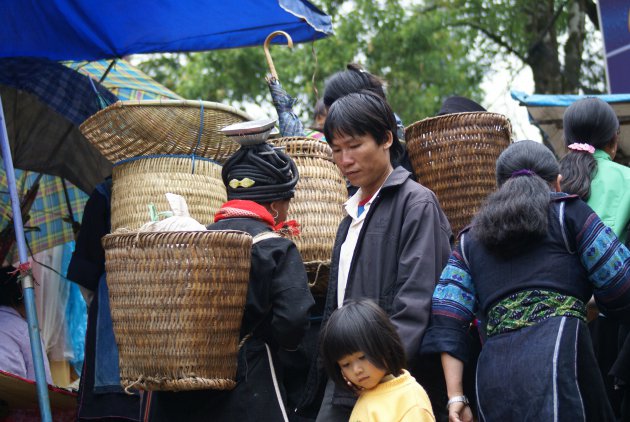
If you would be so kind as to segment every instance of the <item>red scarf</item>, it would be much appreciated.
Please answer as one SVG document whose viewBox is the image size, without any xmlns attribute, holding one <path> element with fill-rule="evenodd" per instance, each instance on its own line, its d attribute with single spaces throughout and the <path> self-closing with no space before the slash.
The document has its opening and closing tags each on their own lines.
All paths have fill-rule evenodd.
<svg viewBox="0 0 630 422">
<path fill-rule="evenodd" d="M 220 209 L 215 213 L 214 222 L 230 218 L 253 218 L 261 221 L 265 223 L 275 231 L 284 235 L 297 236 L 300 234 L 299 225 L 295 220 L 291 220 L 275 224 L 274 218 L 265 207 L 253 201 L 247 200 L 230 200 L 222 205 Z"/>
</svg>

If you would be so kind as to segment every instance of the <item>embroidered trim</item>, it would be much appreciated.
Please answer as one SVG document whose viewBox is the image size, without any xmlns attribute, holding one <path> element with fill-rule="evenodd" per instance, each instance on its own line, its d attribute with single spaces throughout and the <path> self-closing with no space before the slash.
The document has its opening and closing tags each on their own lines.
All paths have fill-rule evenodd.
<svg viewBox="0 0 630 422">
<path fill-rule="evenodd" d="M 509 296 L 489 310 L 488 315 L 487 333 L 489 337 L 495 335 L 535 325 L 551 317 L 563 316 L 579 318 L 586 322 L 586 306 L 582 301 L 572 296 L 565 295 L 557 292 L 540 289 L 519 292 Z"/>
</svg>

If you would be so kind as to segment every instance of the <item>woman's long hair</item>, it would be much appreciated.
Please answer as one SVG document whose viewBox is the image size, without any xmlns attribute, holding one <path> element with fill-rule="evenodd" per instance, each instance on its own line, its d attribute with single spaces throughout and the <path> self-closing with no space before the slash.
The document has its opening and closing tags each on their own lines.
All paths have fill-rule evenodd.
<svg viewBox="0 0 630 422">
<path fill-rule="evenodd" d="M 528 140 L 512 143 L 499 157 L 496 165 L 496 178 L 499 189 L 488 197 L 478 214 L 473 218 L 471 234 L 491 251 L 504 256 L 511 255 L 545 236 L 548 229 L 548 209 L 550 198 L 550 183 L 556 182 L 559 171 L 559 165 L 552 152 L 542 144 Z"/>
<path fill-rule="evenodd" d="M 607 103 L 597 98 L 585 98 L 574 103 L 564 112 L 563 123 L 565 143 L 568 146 L 574 143 L 588 144 L 597 149 L 601 149 L 612 141 L 619 128 L 619 121 L 612 107 Z M 583 200 L 587 200 L 590 196 L 591 181 L 597 170 L 597 163 L 592 154 L 586 151 L 576 151 L 569 149 L 569 152 L 560 160 L 560 171 L 562 175 L 561 187 L 564 192 L 579 195 Z"/>
</svg>

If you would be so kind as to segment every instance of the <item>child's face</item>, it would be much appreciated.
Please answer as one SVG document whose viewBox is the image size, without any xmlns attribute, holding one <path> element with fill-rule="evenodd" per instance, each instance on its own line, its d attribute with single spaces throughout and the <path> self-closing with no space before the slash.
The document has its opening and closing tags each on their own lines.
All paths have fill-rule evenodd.
<svg viewBox="0 0 630 422">
<path fill-rule="evenodd" d="M 377 367 L 371 363 L 363 352 L 356 352 L 350 355 L 346 355 L 337 361 L 345 378 L 356 386 L 366 390 L 371 389 L 378 385 L 387 373 L 386 371 Z"/>
</svg>

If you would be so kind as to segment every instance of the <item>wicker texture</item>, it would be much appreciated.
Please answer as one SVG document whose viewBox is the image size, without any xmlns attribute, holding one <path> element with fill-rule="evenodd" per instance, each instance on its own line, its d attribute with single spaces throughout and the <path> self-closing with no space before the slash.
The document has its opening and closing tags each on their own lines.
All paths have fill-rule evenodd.
<svg viewBox="0 0 630 422">
<path fill-rule="evenodd" d="M 205 389 L 232 389 L 235 385 L 240 327 L 245 304 L 250 270 L 252 237 L 245 233 L 232 231 L 209 231 L 205 232 L 175 232 L 112 234 L 105 236 L 102 241 L 105 249 L 107 279 L 114 332 L 119 349 L 119 359 L 122 385 L 143 389 L 175 391 Z"/>
<path fill-rule="evenodd" d="M 234 108 L 217 103 L 181 100 L 162 100 L 160 101 L 124 101 L 113 104 L 87 119 L 80 127 L 83 134 L 107 159 L 114 163 L 133 157 L 152 155 L 189 155 L 193 154 L 211 159 L 222 163 L 240 146 L 218 131 L 224 127 L 235 123 L 252 120 L 247 114 Z M 200 119 L 203 104 L 203 126 Z"/>
<path fill-rule="evenodd" d="M 455 234 L 468 225 L 488 194 L 496 188 L 495 173 L 496 160 L 502 151 L 509 145 L 511 137 L 511 124 L 504 115 L 487 112 L 474 112 L 453 114 L 424 119 L 409 126 L 405 132 L 408 152 L 416 175 L 422 184 L 435 192 Z"/>
<path fill-rule="evenodd" d="M 315 294 L 325 293 L 329 265 L 337 229 L 345 214 L 343 204 L 347 199 L 347 189 L 342 175 L 332 160 L 332 151 L 328 144 L 315 139 L 302 137 L 286 137 L 270 141 L 276 146 L 284 147 L 287 154 L 292 157 L 296 164 L 300 177 L 296 189 L 295 197 L 291 202 L 288 218 L 297 220 L 301 227 L 301 235 L 294 240 L 301 254 L 308 272 L 312 291 Z"/>
<path fill-rule="evenodd" d="M 170 206 L 164 194 L 169 192 L 183 196 L 187 200 L 190 216 L 204 225 L 212 224 L 214 214 L 227 199 L 226 191 L 221 178 L 221 166 L 213 161 L 198 158 L 194 159 L 194 175 L 192 171 L 193 161 L 190 157 L 141 157 L 137 159 L 123 162 L 113 167 L 113 177 L 111 220 L 112 232 L 121 229 L 136 230 L 149 221 L 148 204 L 152 203 L 156 205 L 158 211 L 170 211 Z"/>
</svg>

